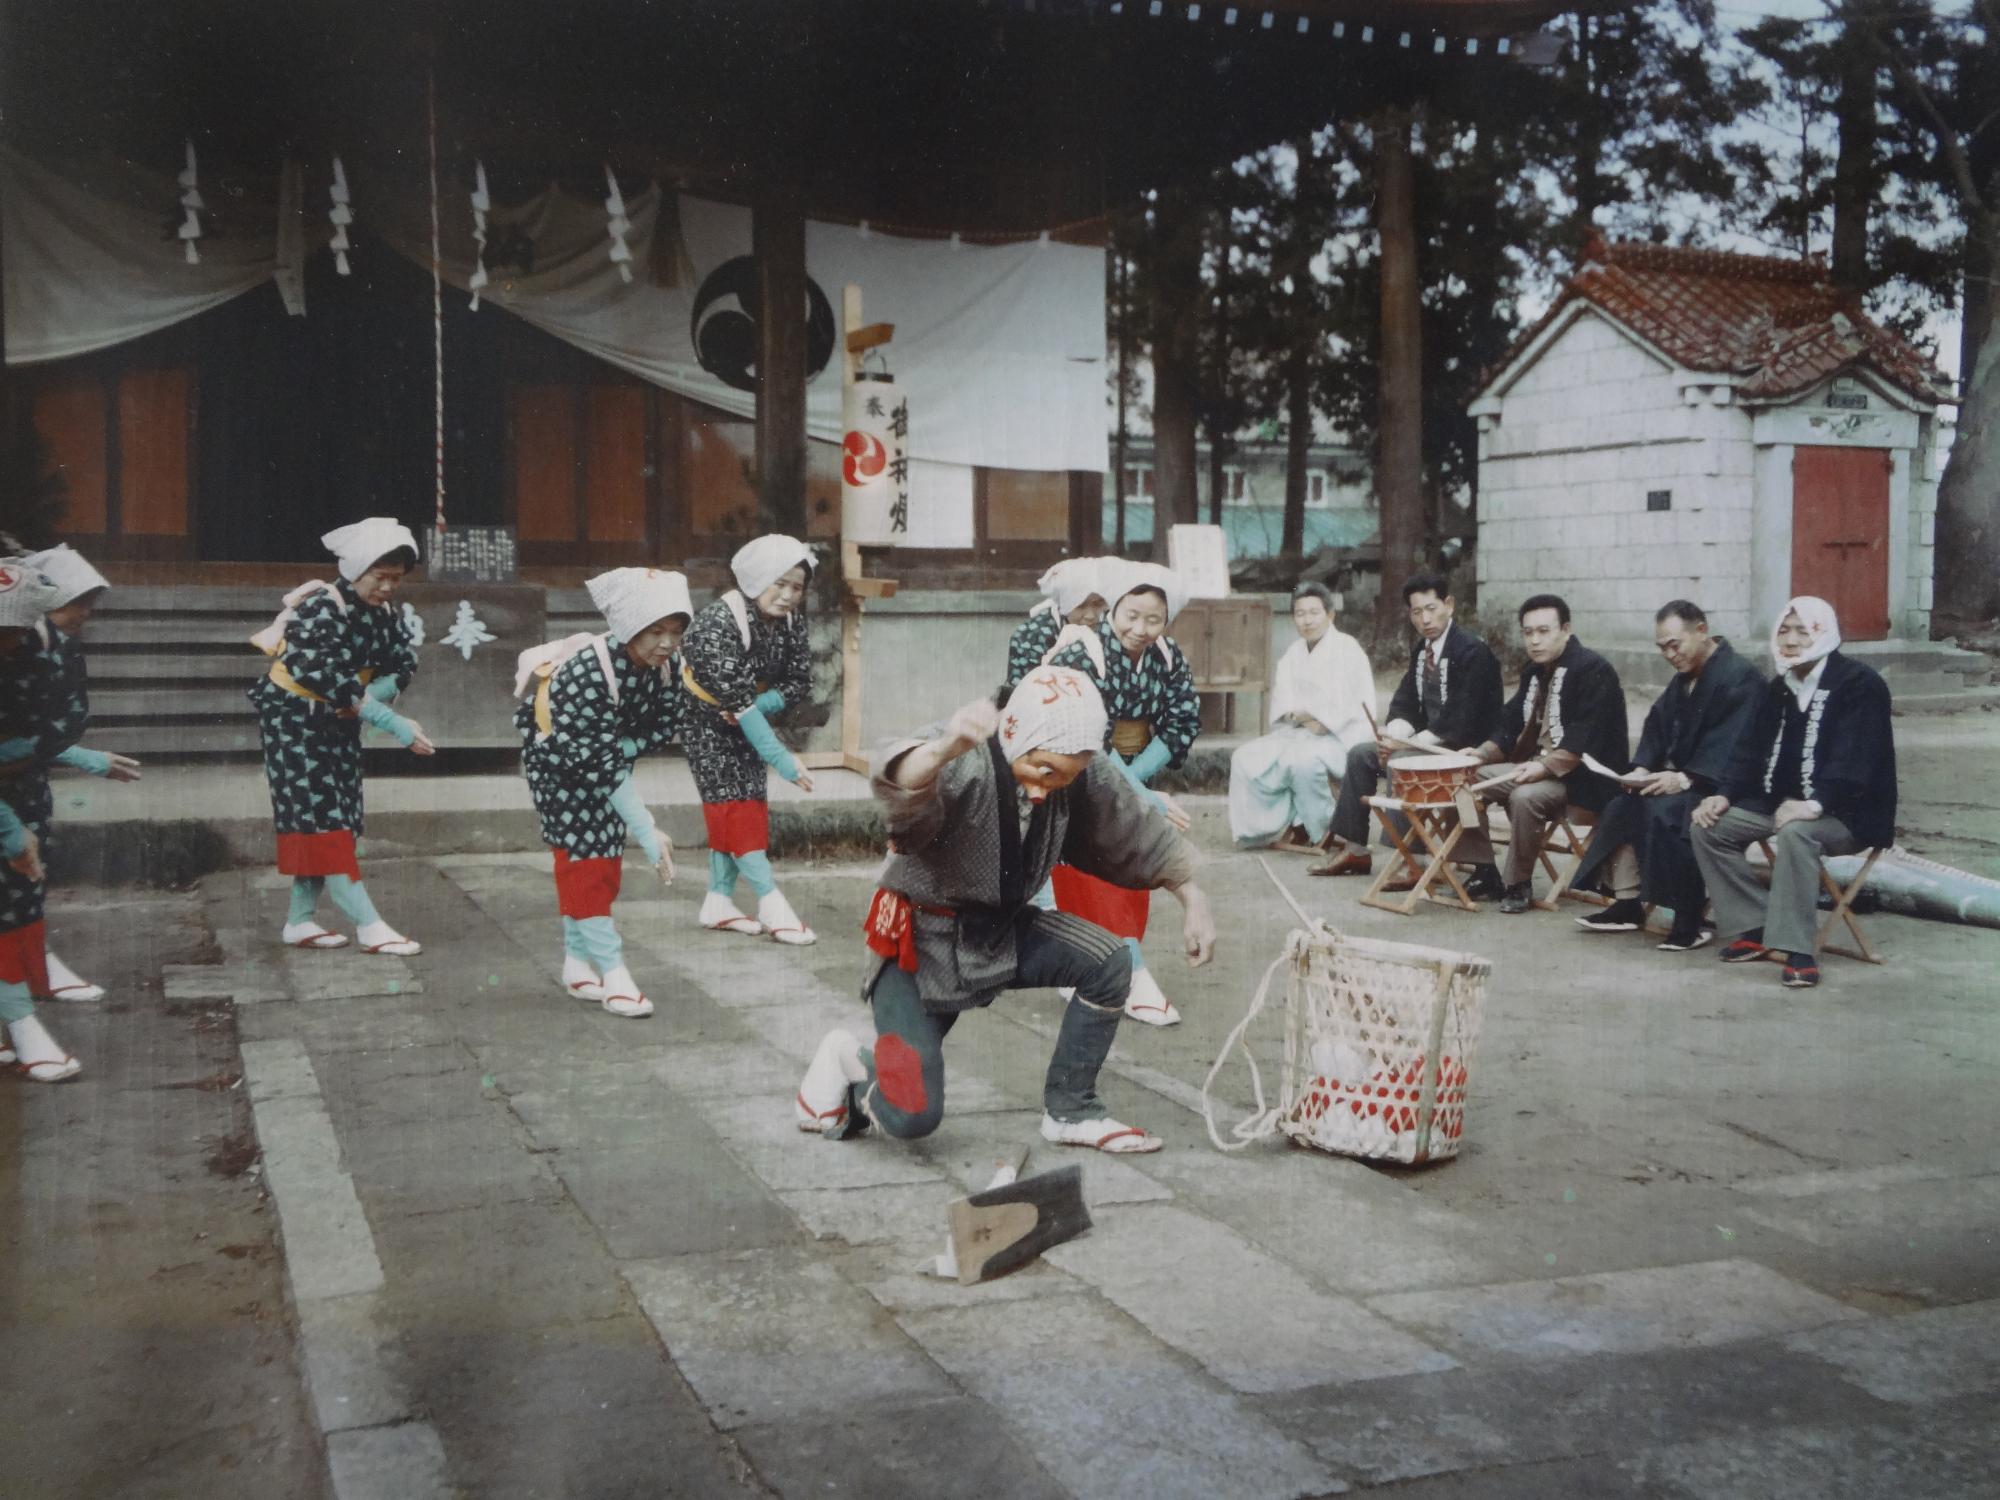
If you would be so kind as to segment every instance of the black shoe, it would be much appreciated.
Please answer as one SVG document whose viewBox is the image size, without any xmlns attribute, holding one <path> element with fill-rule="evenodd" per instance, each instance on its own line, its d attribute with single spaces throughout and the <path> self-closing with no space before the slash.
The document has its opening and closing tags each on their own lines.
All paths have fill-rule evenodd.
<svg viewBox="0 0 2000 1500">
<path fill-rule="evenodd" d="M 1636 931 L 1643 925 L 1645 917 L 1643 905 L 1637 899 L 1621 899 L 1593 914 L 1575 919 L 1578 926 L 1588 931 L 1603 933 L 1616 933 Z"/>
<path fill-rule="evenodd" d="M 1525 882 L 1515 885 L 1506 887 L 1497 909 L 1504 914 L 1520 914 L 1529 910 L 1533 904 L 1532 886 L 1530 882 Z"/>
<path fill-rule="evenodd" d="M 1792 988 L 1816 987 L 1820 981 L 1820 973 L 1815 957 L 1812 953 L 1790 952 L 1786 956 L 1786 961 L 1782 977 L 1782 985 Z"/>
<path fill-rule="evenodd" d="M 1503 895 L 1505 888 L 1504 883 L 1496 867 L 1491 865 L 1481 865 L 1464 882 L 1468 895 L 1475 901 L 1491 900 Z"/>
<path fill-rule="evenodd" d="M 1678 919 L 1665 940 L 1656 945 L 1660 951 L 1677 952 L 1688 951 L 1705 946 L 1714 940 L 1715 929 L 1697 924 L 1683 924 Z"/>
</svg>

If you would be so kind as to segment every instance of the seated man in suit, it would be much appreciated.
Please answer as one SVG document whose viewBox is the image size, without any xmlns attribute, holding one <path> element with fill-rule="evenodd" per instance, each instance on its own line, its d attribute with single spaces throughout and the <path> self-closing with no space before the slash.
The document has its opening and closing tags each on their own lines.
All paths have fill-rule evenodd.
<svg viewBox="0 0 2000 1500">
<path fill-rule="evenodd" d="M 1672 909 L 1673 925 L 1660 950 L 1686 951 L 1706 945 L 1715 934 L 1703 920 L 1707 892 L 1693 853 L 1690 818 L 1695 805 L 1717 788 L 1755 711 L 1764 682 L 1761 672 L 1722 636 L 1710 634 L 1706 614 L 1690 601 L 1674 600 L 1656 612 L 1656 644 L 1676 674 L 1647 714 L 1631 776 L 1647 773 L 1650 779 L 1617 795 L 1603 811 L 1589 851 L 1575 877 L 1582 887 L 1608 864 L 1613 905 L 1576 920 L 1588 932 L 1628 932 L 1644 927 L 1645 903 Z"/>
<path fill-rule="evenodd" d="M 1392 697 L 1385 735 L 1453 751 L 1466 749 L 1487 739 L 1501 711 L 1503 692 L 1499 662 L 1485 642 L 1454 623 L 1455 602 L 1445 577 L 1422 572 L 1405 581 L 1403 593 L 1411 622 L 1419 636 L 1407 670 Z M 1368 875 L 1373 864 L 1367 847 L 1369 811 L 1363 799 L 1377 791 L 1385 751 L 1372 740 L 1349 751 L 1330 830 L 1331 858 L 1311 868 L 1312 875 Z M 1499 880 L 1483 837 L 1461 842 L 1462 857 L 1483 865 L 1469 887 L 1476 897 L 1498 894 Z"/>
<path fill-rule="evenodd" d="M 1533 903 L 1532 874 L 1548 826 L 1572 804 L 1594 812 L 1603 808 L 1618 789 L 1616 783 L 1583 767 L 1585 753 L 1619 773 L 1625 769 L 1628 738 L 1623 691 L 1613 666 L 1574 637 L 1567 602 L 1553 594 L 1538 594 L 1521 604 L 1518 619 L 1529 662 L 1516 692 L 1503 711 L 1497 731 L 1477 752 L 1485 761 L 1511 763 L 1511 775 L 1485 782 L 1489 795 L 1504 795 L 1511 832 L 1500 911 L 1508 915 L 1526 912 Z"/>
</svg>

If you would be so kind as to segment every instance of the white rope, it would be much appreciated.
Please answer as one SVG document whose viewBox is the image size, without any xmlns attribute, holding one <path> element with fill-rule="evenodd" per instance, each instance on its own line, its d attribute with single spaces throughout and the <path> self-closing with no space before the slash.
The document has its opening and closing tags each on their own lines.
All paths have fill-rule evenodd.
<svg viewBox="0 0 2000 1500">
<path fill-rule="evenodd" d="M 1268 966 L 1246 1014 L 1229 1035 L 1204 1081 L 1201 1092 L 1204 1120 L 1209 1134 L 1216 1147 L 1225 1152 L 1243 1149 L 1253 1142 L 1275 1133 L 1280 1111 L 1267 1105 L 1256 1060 L 1244 1039 L 1248 1028 L 1265 1007 L 1272 980 L 1281 966 L 1296 961 L 1306 934 L 1295 930 L 1289 937 L 1285 951 Z M 1251 1114 L 1231 1127 L 1234 1144 L 1224 1141 L 1218 1131 L 1211 1099 L 1211 1090 L 1218 1074 L 1228 1060 L 1231 1050 L 1240 1046 L 1250 1070 L 1256 1107 Z"/>
<path fill-rule="evenodd" d="M 441 222 L 437 161 L 438 149 L 434 70 L 427 73 L 427 102 L 431 243 L 431 264 L 433 283 L 435 434 L 435 529 L 441 540 L 446 524 L 444 449 L 445 443 L 443 320 L 441 259 Z"/>
</svg>

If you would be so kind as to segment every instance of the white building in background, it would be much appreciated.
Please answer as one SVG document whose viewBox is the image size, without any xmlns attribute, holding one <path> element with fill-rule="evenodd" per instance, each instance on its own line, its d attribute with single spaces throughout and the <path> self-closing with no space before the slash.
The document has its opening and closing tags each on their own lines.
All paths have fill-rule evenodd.
<svg viewBox="0 0 2000 1500">
<path fill-rule="evenodd" d="M 1914 346 L 1869 320 L 1817 263 L 1592 240 L 1583 263 L 1545 316 L 1521 336 L 1469 405 L 1479 424 L 1478 580 L 1483 613 L 1502 618 L 1515 600 L 1543 590 L 1565 596 L 1587 641 L 1650 642 L 1655 608 L 1677 596 L 1695 600 L 1738 642 L 1758 642 L 1787 598 L 1810 592 L 1834 602 L 1848 640 L 1928 640 L 1936 501 L 1938 404 L 1952 400 L 1951 384 Z"/>
</svg>

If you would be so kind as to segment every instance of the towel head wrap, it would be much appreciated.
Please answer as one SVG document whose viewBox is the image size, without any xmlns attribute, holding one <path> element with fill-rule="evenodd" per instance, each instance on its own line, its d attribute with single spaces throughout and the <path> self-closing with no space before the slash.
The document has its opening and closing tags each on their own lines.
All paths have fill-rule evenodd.
<svg viewBox="0 0 2000 1500">
<path fill-rule="evenodd" d="M 393 552 L 406 548 L 415 556 L 422 556 L 415 537 L 406 525 L 390 517 L 372 517 L 332 530 L 321 537 L 321 544 L 337 557 L 339 573 L 350 583 L 356 581 L 376 563 Z"/>
<path fill-rule="evenodd" d="M 1806 666 L 1832 653 L 1842 642 L 1835 610 L 1829 602 L 1816 596 L 1798 596 L 1789 601 L 1772 628 L 1771 653 L 1777 671 L 1782 673 Z M 1779 653 L 1778 632 L 1786 616 L 1796 613 L 1811 635 L 1803 653 L 1795 657 L 1786 658 Z"/>
<path fill-rule="evenodd" d="M 1103 747 L 1108 721 L 1102 698 L 1089 678 L 1076 670 L 1042 665 L 1017 684 L 1001 713 L 1000 738 L 1002 749 L 1010 763 L 1035 749 L 1061 754 L 1075 754 L 1098 751 Z"/>
<path fill-rule="evenodd" d="M 600 574 L 585 582 L 593 604 L 603 613 L 615 637 L 628 644 L 639 632 L 670 616 L 692 617 L 692 609 L 686 578 L 678 572 L 626 566 Z"/>
<path fill-rule="evenodd" d="M 109 581 L 80 554 L 65 543 L 29 556 L 26 560 L 30 566 L 38 569 L 57 586 L 60 596 L 50 608 L 60 608 L 91 592 L 109 587 Z"/>
<path fill-rule="evenodd" d="M 783 534 L 770 534 L 756 538 L 739 549 L 731 558 L 731 570 L 738 587 L 747 599 L 753 601 L 794 566 L 804 565 L 809 578 L 813 567 L 813 559 L 809 548 L 799 540 Z"/>
</svg>

